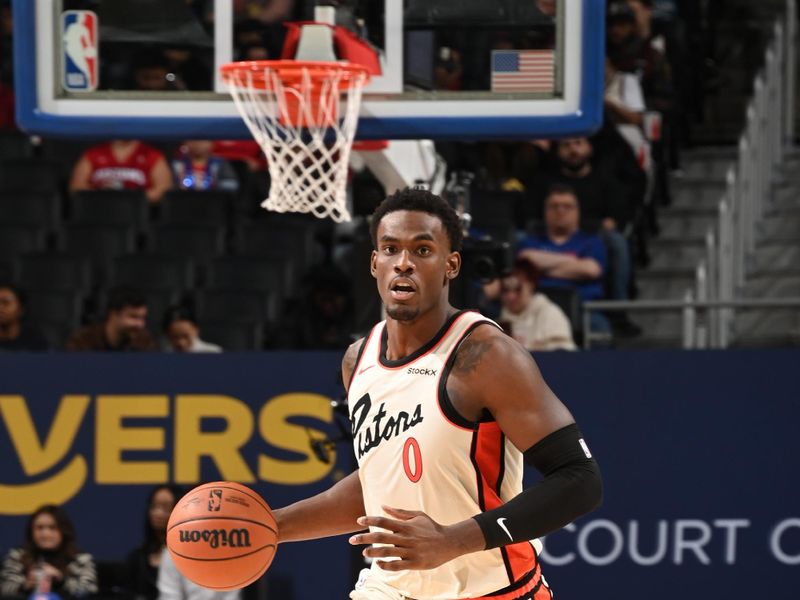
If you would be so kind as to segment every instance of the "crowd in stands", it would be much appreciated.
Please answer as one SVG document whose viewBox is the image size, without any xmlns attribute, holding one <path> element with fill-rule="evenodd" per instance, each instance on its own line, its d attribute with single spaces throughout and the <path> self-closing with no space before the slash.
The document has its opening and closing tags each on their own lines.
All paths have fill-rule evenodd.
<svg viewBox="0 0 800 600">
<path fill-rule="evenodd" d="M 112 140 L 89 144 L 48 141 L 27 148 L 27 159 L 4 158 L 0 165 L 0 350 L 103 350 L 199 352 L 261 348 L 340 349 L 365 332 L 364 307 L 374 291 L 354 269 L 368 263 L 357 226 L 342 238 L 338 229 L 310 217 L 267 214 L 257 207 L 270 186 L 263 155 L 254 141 L 186 140 L 177 146 L 137 140 Z M 471 189 L 472 235 L 509 242 L 518 259 L 511 271 L 483 287 L 479 304 L 531 350 L 574 349 L 581 342 L 580 302 L 598 299 L 627 300 L 636 296 L 636 271 L 649 263 L 648 239 L 658 233 L 657 206 L 670 203 L 669 174 L 679 169 L 680 125 L 693 109 L 689 43 L 677 15 L 691 9 L 651 0 L 613 0 L 608 5 L 605 114 L 603 129 L 589 137 L 518 142 L 436 143 L 451 170 L 475 173 Z M 188 56 L 177 47 L 138 53 L 126 70 L 103 76 L 123 90 L 203 89 L 203 56 Z M 235 45 L 238 59 L 275 57 L 270 35 L 294 9 L 293 1 L 236 3 Z M 458 89 L 465 84 L 459 60 L 466 52 L 454 38 L 440 48 L 436 77 L 440 89 Z M 0 1 L 0 101 L 12 88 L 11 15 L 7 0 Z M 622 312 L 591 312 L 591 330 L 615 339 L 637 336 L 641 330 Z M 546 1 L 531 3 L 537 19 L 552 19 L 555 3 Z M 204 2 L 188 2 L 202 28 L 209 30 Z M 0 129 L 13 130 L 13 121 L 0 109 Z M 354 177 L 354 203 L 359 204 L 357 183 Z"/>
<path fill-rule="evenodd" d="M 76 530 L 66 511 L 57 505 L 44 505 L 33 512 L 27 521 L 21 545 L 6 550 L 0 565 L 0 598 L 49 598 L 71 600 L 97 595 L 137 600 L 240 600 L 242 591 L 217 592 L 197 586 L 178 572 L 166 547 L 166 533 L 169 517 L 175 505 L 186 491 L 176 486 L 166 484 L 153 487 L 147 496 L 143 518 L 143 538 L 139 540 L 116 540 L 124 547 L 127 542 L 129 550 L 124 561 L 97 560 L 92 555 L 81 550 Z"/>
</svg>

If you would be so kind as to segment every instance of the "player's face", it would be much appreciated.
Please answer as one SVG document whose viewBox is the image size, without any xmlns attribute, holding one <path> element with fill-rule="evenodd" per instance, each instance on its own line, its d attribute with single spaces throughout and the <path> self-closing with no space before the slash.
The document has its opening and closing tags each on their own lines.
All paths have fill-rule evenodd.
<svg viewBox="0 0 800 600">
<path fill-rule="evenodd" d="M 440 219 L 429 213 L 403 210 L 389 213 L 383 217 L 377 228 L 377 249 L 372 253 L 371 271 L 377 282 L 378 290 L 389 317 L 398 321 L 413 322 L 420 316 L 448 301 L 448 281 L 458 275 L 460 267 L 460 255 L 450 250 L 450 241 Z"/>
<path fill-rule="evenodd" d="M 33 541 L 37 548 L 44 550 L 49 550 L 53 551 L 58 549 L 62 540 L 62 536 L 55 519 L 51 514 L 45 513 L 41 513 L 34 520 L 32 526 L 32 533 Z"/>
</svg>

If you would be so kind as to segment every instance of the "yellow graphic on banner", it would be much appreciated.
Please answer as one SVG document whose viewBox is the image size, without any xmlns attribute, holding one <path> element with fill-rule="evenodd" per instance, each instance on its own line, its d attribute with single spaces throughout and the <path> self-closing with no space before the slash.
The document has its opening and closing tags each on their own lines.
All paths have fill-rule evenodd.
<svg viewBox="0 0 800 600">
<path fill-rule="evenodd" d="M 29 410 L 24 398 L 18 395 L 0 396 L 0 413 L 25 475 L 36 476 L 53 467 L 66 457 L 76 436 L 90 401 L 89 396 L 79 395 L 63 396 L 49 430 L 42 444 L 37 433 Z M 44 503 L 60 504 L 70 499 L 83 487 L 88 471 L 86 460 L 80 455 L 74 457 L 63 470 L 43 481 L 12 486 L 0 484 L 0 514 L 18 515 L 31 513 Z"/>
<path fill-rule="evenodd" d="M 327 436 L 321 429 L 295 424 L 294 419 L 309 419 L 330 424 L 334 419 L 330 397 L 300 392 L 277 396 L 256 407 L 228 395 L 176 395 L 173 401 L 166 395 L 68 395 L 62 397 L 45 433 L 39 438 L 30 408 L 24 397 L 17 395 L 0 395 L 0 416 L 23 473 L 31 480 L 14 484 L 0 481 L 0 514 L 9 515 L 29 514 L 45 503 L 63 504 L 79 493 L 89 479 L 89 464 L 93 463 L 94 482 L 98 485 L 138 484 L 151 485 L 169 482 L 191 484 L 200 481 L 202 460 L 208 459 L 217 470 L 219 479 L 249 483 L 259 480 L 281 485 L 298 485 L 314 483 L 329 475 L 336 462 L 334 453 L 329 463 L 321 462 L 311 450 L 309 440 Z M 82 427 L 84 436 L 92 433 L 93 456 L 82 456 L 74 448 Z M 255 459 L 255 464 L 249 464 L 242 452 L 245 445 L 255 442 L 265 446 Z M 290 455 L 293 459 L 278 458 L 263 453 L 268 447 Z M 94 403 L 94 422 L 87 416 L 93 399 Z M 53 469 L 57 470 L 43 478 L 38 477 Z M 209 422 L 215 423 L 213 430 L 206 430 Z M 36 413 L 37 422 L 47 420 Z M 141 457 L 142 451 L 148 454 L 147 460 Z"/>
</svg>

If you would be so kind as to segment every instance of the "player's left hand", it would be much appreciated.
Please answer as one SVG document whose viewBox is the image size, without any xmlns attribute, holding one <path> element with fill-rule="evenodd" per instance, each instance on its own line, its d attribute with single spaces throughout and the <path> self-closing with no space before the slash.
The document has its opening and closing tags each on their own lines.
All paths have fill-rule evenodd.
<svg viewBox="0 0 800 600">
<path fill-rule="evenodd" d="M 463 554 L 483 549 L 485 542 L 477 522 L 472 519 L 448 526 L 440 525 L 422 511 L 413 511 L 383 506 L 384 511 L 392 518 L 372 516 L 359 517 L 358 523 L 363 526 L 380 528 L 389 531 L 360 533 L 350 537 L 349 541 L 352 545 L 371 544 L 386 544 L 386 546 L 364 548 L 363 555 L 375 559 L 379 567 L 388 571 L 415 570 L 433 569 Z M 391 557 L 395 558 L 392 560 L 380 560 Z"/>
</svg>

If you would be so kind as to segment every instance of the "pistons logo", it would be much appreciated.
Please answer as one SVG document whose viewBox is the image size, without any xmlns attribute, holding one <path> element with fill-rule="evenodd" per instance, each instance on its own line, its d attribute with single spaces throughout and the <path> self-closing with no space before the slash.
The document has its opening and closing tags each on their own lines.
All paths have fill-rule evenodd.
<svg viewBox="0 0 800 600">
<path fill-rule="evenodd" d="M 209 493 L 208 507 L 208 511 L 212 512 L 216 512 L 220 511 L 221 507 L 222 499 L 222 489 L 212 489 Z"/>
</svg>

